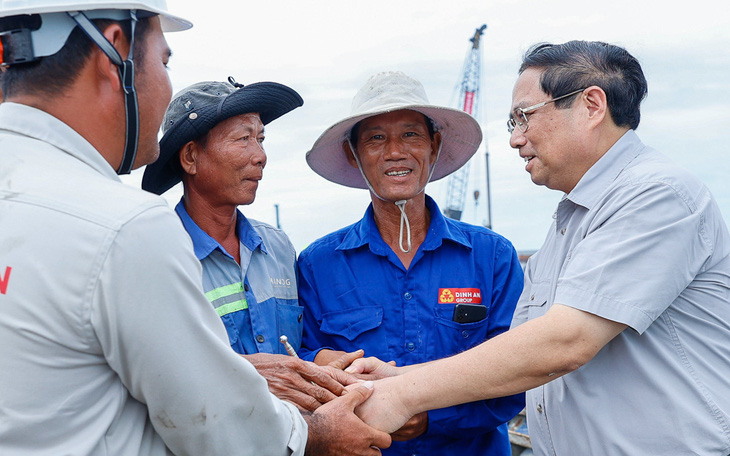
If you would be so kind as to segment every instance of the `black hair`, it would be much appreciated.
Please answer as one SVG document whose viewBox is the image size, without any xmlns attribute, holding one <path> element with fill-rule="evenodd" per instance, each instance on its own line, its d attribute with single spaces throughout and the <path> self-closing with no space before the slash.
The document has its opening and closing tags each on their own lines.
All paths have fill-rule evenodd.
<svg viewBox="0 0 730 456">
<path fill-rule="evenodd" d="M 14 95 L 36 93 L 40 93 L 52 96 L 57 94 L 70 86 L 75 80 L 80 70 L 86 63 L 91 54 L 92 49 L 97 46 L 78 26 L 73 29 L 66 42 L 59 52 L 36 61 L 9 66 L 3 72 L 1 78 L 3 99 Z M 139 18 L 135 28 L 135 36 L 134 57 L 136 71 L 141 71 L 144 58 L 145 38 L 150 28 L 150 17 Z M 41 15 L 25 15 L 0 18 L 0 32 L 21 28 L 38 29 L 41 24 Z M 93 21 L 102 32 L 108 26 L 116 23 L 121 26 L 128 40 L 131 35 L 131 20 L 116 21 L 105 19 L 98 19 Z"/>
<path fill-rule="evenodd" d="M 647 82 L 638 60 L 621 47 L 597 41 L 571 41 L 560 45 L 542 43 L 532 46 L 525 54 L 519 70 L 520 74 L 529 68 L 533 68 L 543 70 L 540 80 L 541 89 L 551 97 L 558 97 L 571 92 L 592 86 L 598 86 L 605 92 L 610 115 L 617 126 L 636 129 L 640 121 L 640 104 L 648 92 Z M 557 108 L 565 108 L 573 104 L 574 98 L 568 97 L 555 103 Z"/>
<path fill-rule="evenodd" d="M 350 130 L 349 136 L 350 142 L 354 148 L 356 146 L 358 139 L 359 130 L 362 120 L 354 125 Z M 433 120 L 424 114 L 420 113 L 424 116 L 430 138 L 432 141 L 434 138 L 434 133 L 439 130 L 435 126 Z"/>
</svg>

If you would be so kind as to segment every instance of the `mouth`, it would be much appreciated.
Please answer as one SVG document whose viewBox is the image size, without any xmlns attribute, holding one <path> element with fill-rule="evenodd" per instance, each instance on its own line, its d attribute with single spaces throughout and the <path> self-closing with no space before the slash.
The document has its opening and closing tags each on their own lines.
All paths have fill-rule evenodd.
<svg viewBox="0 0 730 456">
<path fill-rule="evenodd" d="M 536 157 L 533 155 L 529 155 L 531 156 L 527 156 L 521 157 L 524 159 L 526 163 L 528 163 L 533 159 Z"/>
<path fill-rule="evenodd" d="M 395 171 L 397 170 L 391 170 L 393 171 L 388 171 L 385 173 L 387 176 L 396 177 L 400 177 L 408 175 L 408 174 L 412 173 L 412 170 L 401 170 Z"/>
</svg>

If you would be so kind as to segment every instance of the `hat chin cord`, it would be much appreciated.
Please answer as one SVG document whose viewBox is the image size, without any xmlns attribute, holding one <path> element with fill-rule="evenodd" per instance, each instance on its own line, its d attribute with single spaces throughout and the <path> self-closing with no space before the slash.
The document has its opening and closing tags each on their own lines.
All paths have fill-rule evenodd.
<svg viewBox="0 0 730 456">
<path fill-rule="evenodd" d="M 134 64 L 133 60 L 135 27 L 137 20 L 136 10 L 130 10 L 131 32 L 128 60 L 123 60 L 117 50 L 103 35 L 97 26 L 81 11 L 66 12 L 93 42 L 97 45 L 118 68 L 123 87 L 126 116 L 126 123 L 125 146 L 120 166 L 116 171 L 117 174 L 129 174 L 132 169 L 138 149 L 139 125 L 139 108 L 134 79 Z"/>
<path fill-rule="evenodd" d="M 408 200 L 398 200 L 393 203 L 399 208 L 401 215 L 400 219 L 399 240 L 399 248 L 404 253 L 410 253 L 412 246 L 412 241 L 410 225 L 407 215 L 405 211 L 405 206 Z M 350 138 L 348 136 L 347 140 L 352 154 L 358 166 L 358 168 L 369 189 L 373 195 L 383 201 L 387 201 L 376 192 L 369 181 L 364 172 L 359 158 L 356 153 Z M 437 162 L 440 155 L 443 142 L 440 142 L 436 158 L 431 166 L 427 182 L 430 182 L 432 176 Z M 403 244 L 404 224 L 406 227 L 406 238 L 407 248 L 404 248 Z M 425 192 L 425 185 L 424 185 L 417 194 Z"/>
</svg>

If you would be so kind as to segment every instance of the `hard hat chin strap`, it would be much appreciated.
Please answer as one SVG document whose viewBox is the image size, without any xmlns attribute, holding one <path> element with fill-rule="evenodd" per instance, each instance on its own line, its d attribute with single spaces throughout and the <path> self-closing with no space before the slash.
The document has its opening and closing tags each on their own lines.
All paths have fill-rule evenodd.
<svg viewBox="0 0 730 456">
<path fill-rule="evenodd" d="M 137 154 L 139 131 L 139 108 L 135 86 L 134 75 L 135 75 L 133 58 L 134 48 L 134 38 L 137 15 L 135 10 L 130 10 L 131 28 L 130 46 L 127 60 L 123 60 L 117 50 L 103 35 L 96 25 L 81 11 L 76 11 L 67 13 L 93 42 L 97 45 L 118 68 L 124 92 L 124 96 L 126 116 L 126 129 L 125 146 L 120 167 L 116 170 L 117 174 L 130 174 Z"/>
</svg>

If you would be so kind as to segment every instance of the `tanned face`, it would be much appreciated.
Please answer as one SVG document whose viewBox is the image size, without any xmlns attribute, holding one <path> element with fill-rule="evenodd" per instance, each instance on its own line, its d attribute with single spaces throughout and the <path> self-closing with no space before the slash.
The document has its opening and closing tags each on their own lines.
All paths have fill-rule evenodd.
<svg viewBox="0 0 730 456">
<path fill-rule="evenodd" d="M 367 118 L 360 122 L 354 145 L 362 168 L 377 195 L 388 201 L 395 201 L 412 198 L 419 194 L 427 184 L 431 167 L 437 156 L 440 139 L 440 135 L 436 132 L 433 139 L 430 135 L 426 117 L 421 113 L 410 110 L 400 110 L 383 114 Z M 350 158 L 351 164 L 356 165 L 354 159 Z"/>
<path fill-rule="evenodd" d="M 204 147 L 200 146 L 195 159 L 195 173 L 186 179 L 187 191 L 194 192 L 207 201 L 211 206 L 230 205 L 234 206 L 251 204 L 255 199 L 258 183 L 262 178 L 267 158 L 262 145 L 265 137 L 263 124 L 258 113 L 250 113 L 233 117 L 220 122 L 207 134 Z"/>
</svg>

